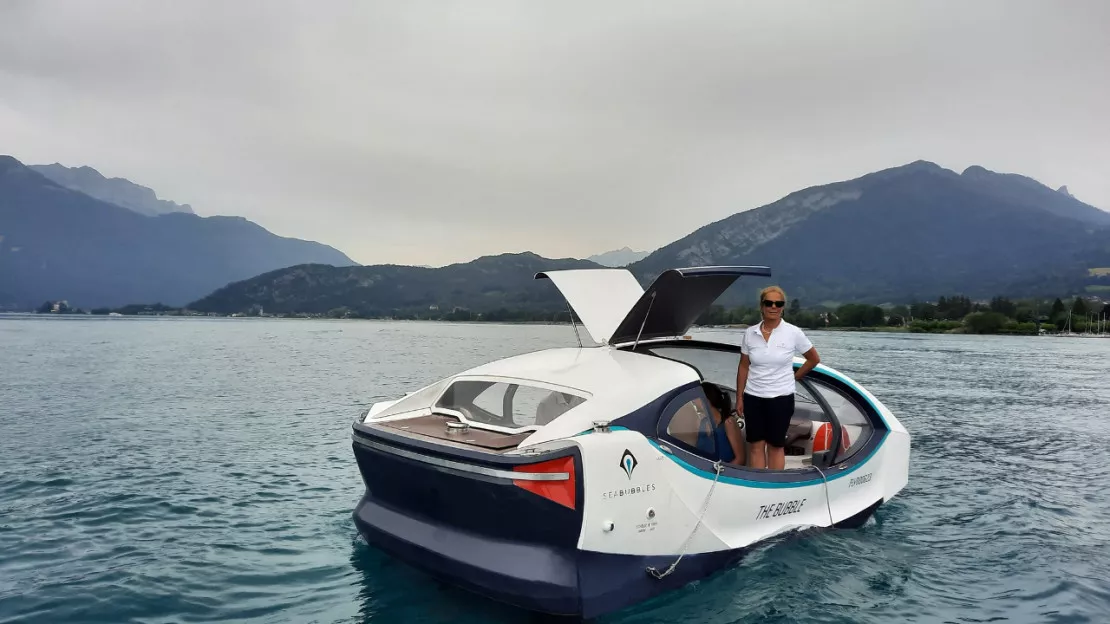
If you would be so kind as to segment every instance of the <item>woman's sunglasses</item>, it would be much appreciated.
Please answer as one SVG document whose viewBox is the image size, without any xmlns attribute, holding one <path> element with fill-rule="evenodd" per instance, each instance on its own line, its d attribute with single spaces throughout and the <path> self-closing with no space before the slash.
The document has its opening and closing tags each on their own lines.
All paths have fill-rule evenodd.
<svg viewBox="0 0 1110 624">
<path fill-rule="evenodd" d="M 773 306 L 779 308 L 784 307 L 786 301 L 781 300 L 777 301 L 767 300 L 763 300 L 762 303 L 763 306 L 768 308 Z"/>
</svg>

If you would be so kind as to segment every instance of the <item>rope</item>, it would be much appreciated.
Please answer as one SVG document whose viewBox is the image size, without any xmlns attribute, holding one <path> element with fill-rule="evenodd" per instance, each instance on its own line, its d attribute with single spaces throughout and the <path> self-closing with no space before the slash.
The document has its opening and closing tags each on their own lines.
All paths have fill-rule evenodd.
<svg viewBox="0 0 1110 624">
<path fill-rule="evenodd" d="M 833 516 L 831 510 L 830 497 L 827 483 L 827 479 L 824 472 L 817 466 L 813 464 L 813 466 L 821 475 L 824 482 L 825 488 L 826 500 L 826 504 L 829 514 L 830 523 L 830 527 L 834 526 Z"/>
<path fill-rule="evenodd" d="M 723 470 L 723 466 L 719 460 L 713 464 L 716 474 L 704 501 L 695 526 L 681 548 L 679 556 L 664 572 L 660 572 L 654 567 L 650 566 L 646 569 L 651 575 L 660 580 L 672 573 L 685 554 L 703 520 L 713 493 L 713 491 Z"/>
</svg>

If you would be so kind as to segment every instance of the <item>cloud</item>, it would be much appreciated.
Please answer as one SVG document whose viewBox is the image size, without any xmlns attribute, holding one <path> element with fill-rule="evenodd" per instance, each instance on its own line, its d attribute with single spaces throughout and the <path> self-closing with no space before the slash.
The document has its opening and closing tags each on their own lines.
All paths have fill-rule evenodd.
<svg viewBox="0 0 1110 624">
<path fill-rule="evenodd" d="M 439 264 L 502 251 L 532 250 L 548 256 L 583 256 L 618 247 L 654 248 L 712 221 L 777 199 L 794 190 L 920 159 L 959 169 L 972 164 L 1030 175 L 1054 187 L 1065 184 L 1081 199 L 1110 209 L 1110 181 L 1104 174 L 1110 146 L 1110 37 L 1110 5 L 1103 3 L 684 2 L 651 7 L 643 3 L 395 2 L 56 2 L 49 0 L 0 4 L 0 150 L 30 163 L 88 164 L 108 175 L 128 177 L 204 214 L 241 214 L 276 232 L 334 244 L 360 262 Z"/>
</svg>

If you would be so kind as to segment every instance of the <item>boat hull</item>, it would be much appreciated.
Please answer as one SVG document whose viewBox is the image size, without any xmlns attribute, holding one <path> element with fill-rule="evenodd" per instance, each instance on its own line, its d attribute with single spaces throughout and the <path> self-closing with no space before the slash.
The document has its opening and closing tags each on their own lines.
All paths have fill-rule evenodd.
<svg viewBox="0 0 1110 624">
<path fill-rule="evenodd" d="M 596 617 L 642 602 L 738 563 L 752 546 L 792 529 L 819 526 L 857 527 L 867 520 L 883 500 L 865 502 L 834 523 L 819 521 L 827 503 L 819 499 L 817 517 L 801 524 L 785 515 L 767 525 L 766 532 L 751 540 L 738 535 L 731 540 L 715 515 L 733 516 L 743 505 L 737 497 L 765 495 L 766 490 L 720 482 L 704 526 L 698 526 L 694 513 L 702 499 L 693 499 L 680 510 L 667 508 L 663 500 L 678 500 L 680 491 L 706 489 L 691 480 L 706 479 L 678 467 L 639 435 L 626 431 L 582 436 L 566 451 L 574 461 L 579 478 L 573 510 L 518 487 L 510 480 L 488 475 L 464 474 L 426 461 L 459 461 L 463 459 L 443 448 L 388 436 L 373 438 L 356 434 L 353 449 L 367 489 L 353 513 L 354 524 L 368 544 L 436 578 L 494 600 L 531 611 L 555 615 Z M 648 470 L 645 485 L 622 486 L 607 483 L 603 473 L 611 473 L 617 462 L 594 463 L 591 458 L 614 457 L 631 447 L 644 464 L 632 476 Z M 637 520 L 623 513 L 646 506 L 658 512 L 654 520 Z M 485 462 L 483 469 L 511 468 L 512 464 Z M 695 522 L 680 521 L 676 527 L 669 523 L 684 516 Z M 640 500 L 657 494 L 661 497 L 652 503 Z M 688 550 L 682 548 L 688 537 L 694 537 Z M 601 487 L 587 487 L 591 479 Z M 425 462 L 412 459 L 418 452 Z"/>
<path fill-rule="evenodd" d="M 686 556 L 672 573 L 659 580 L 648 572 L 649 568 L 664 572 L 675 560 L 675 556 L 644 556 L 569 550 L 465 535 L 446 526 L 415 522 L 412 518 L 388 509 L 364 497 L 353 515 L 359 532 L 367 543 L 435 578 L 493 600 L 527 610 L 549 614 L 590 618 L 616 611 L 678 588 L 740 562 L 749 549 L 745 548 Z"/>
<path fill-rule="evenodd" d="M 677 560 L 675 555 L 626 555 L 562 549 L 463 535 L 449 527 L 416 522 L 409 517 L 383 507 L 365 496 L 356 508 L 354 520 L 359 532 L 369 544 L 437 579 L 496 601 L 527 610 L 549 614 L 591 618 L 617 611 L 710 576 L 741 562 L 751 547 L 686 555 L 668 576 L 659 579 L 648 573 L 649 568 L 663 573 Z M 874 514 L 876 504 L 839 526 L 846 528 L 859 526 Z"/>
<path fill-rule="evenodd" d="M 678 387 L 610 424 L 526 448 L 506 447 L 472 434 L 460 439 L 469 446 L 421 429 L 417 418 L 355 423 L 353 450 L 367 490 L 354 511 L 354 523 L 368 543 L 437 578 L 495 600 L 535 612 L 591 618 L 625 608 L 713 574 L 740 561 L 750 548 L 801 530 L 861 527 L 880 506 L 898 494 L 908 482 L 910 439 L 905 429 L 883 404 L 850 379 L 824 367 L 820 372 L 849 401 L 834 409 L 858 408 L 858 419 L 867 418 L 870 428 L 851 445 L 832 442 L 828 447 L 845 449 L 832 465 L 813 464 L 790 470 L 763 470 L 723 464 L 675 442 L 669 425 L 700 389 Z M 526 482 L 550 467 L 563 480 L 551 483 Z"/>
<path fill-rule="evenodd" d="M 354 514 L 355 526 L 366 541 L 386 553 L 441 580 L 492 599 L 525 609 L 559 615 L 576 615 L 581 613 L 576 552 L 572 549 L 509 541 L 463 533 L 446 525 L 421 521 L 378 504 L 368 495 L 361 500 Z"/>
</svg>

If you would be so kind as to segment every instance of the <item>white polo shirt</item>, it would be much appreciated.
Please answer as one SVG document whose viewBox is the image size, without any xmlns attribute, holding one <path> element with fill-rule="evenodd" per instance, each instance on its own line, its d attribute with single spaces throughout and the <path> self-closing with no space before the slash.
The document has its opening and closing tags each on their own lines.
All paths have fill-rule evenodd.
<svg viewBox="0 0 1110 624">
<path fill-rule="evenodd" d="M 765 341 L 761 333 L 762 322 L 745 330 L 741 346 L 742 353 L 749 356 L 750 364 L 746 385 L 743 391 L 754 396 L 768 398 L 791 394 L 795 391 L 793 360 L 794 356 L 803 354 L 813 346 L 800 328 L 781 319 L 779 324 L 772 332 L 769 341 Z"/>
</svg>

